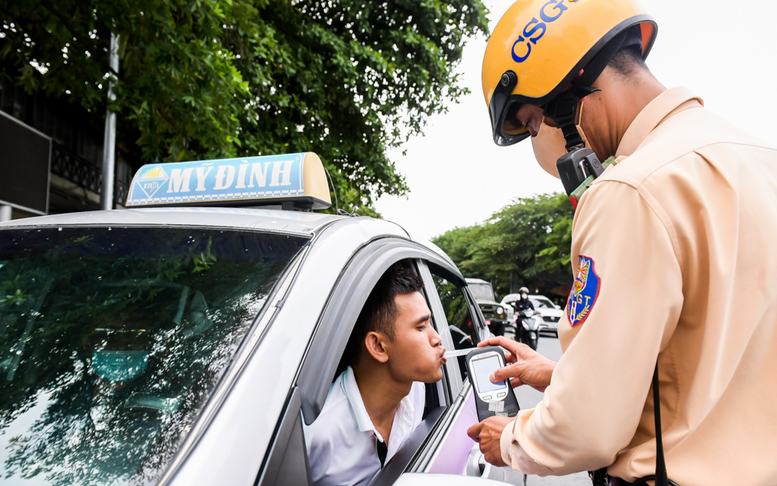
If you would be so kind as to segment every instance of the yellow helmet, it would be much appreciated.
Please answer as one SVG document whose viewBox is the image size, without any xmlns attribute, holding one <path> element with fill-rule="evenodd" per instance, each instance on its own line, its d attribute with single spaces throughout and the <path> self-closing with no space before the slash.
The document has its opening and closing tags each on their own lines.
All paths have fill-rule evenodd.
<svg viewBox="0 0 777 486">
<path fill-rule="evenodd" d="M 528 103 L 542 107 L 559 95 L 585 68 L 584 84 L 592 84 L 617 50 L 628 45 L 641 45 L 643 59 L 647 57 L 657 33 L 657 25 L 635 0 L 518 0 L 508 10 L 495 27 L 487 46 L 483 62 L 482 77 L 484 96 L 489 109 L 494 139 L 497 145 L 511 145 L 529 137 L 528 129 L 515 122 L 514 115 L 521 104 Z"/>
</svg>

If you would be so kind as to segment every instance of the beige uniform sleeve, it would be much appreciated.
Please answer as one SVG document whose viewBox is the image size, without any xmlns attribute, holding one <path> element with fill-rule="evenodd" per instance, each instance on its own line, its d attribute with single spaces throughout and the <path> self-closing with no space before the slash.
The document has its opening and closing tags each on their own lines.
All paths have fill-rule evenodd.
<svg viewBox="0 0 777 486">
<path fill-rule="evenodd" d="M 559 325 L 564 353 L 558 364 L 542 401 L 535 409 L 522 412 L 514 423 L 506 428 L 502 437 L 502 455 L 508 464 L 527 473 L 560 475 L 601 468 L 613 463 L 618 453 L 629 444 L 635 433 L 648 396 L 659 349 L 667 342 L 676 325 L 683 304 L 682 277 L 673 239 L 675 234 L 667 216 L 649 195 L 626 183 L 614 181 L 603 181 L 591 187 L 579 205 L 573 226 L 572 265 L 575 275 L 581 254 L 593 261 L 593 269 L 599 280 L 598 295 L 585 320 L 570 328 L 568 313 Z"/>
</svg>

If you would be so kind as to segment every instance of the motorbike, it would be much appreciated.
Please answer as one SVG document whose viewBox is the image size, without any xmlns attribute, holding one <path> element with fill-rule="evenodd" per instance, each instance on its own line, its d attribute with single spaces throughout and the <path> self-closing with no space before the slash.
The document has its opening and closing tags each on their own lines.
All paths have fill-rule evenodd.
<svg viewBox="0 0 777 486">
<path fill-rule="evenodd" d="M 516 316 L 516 331 L 515 340 L 526 344 L 534 350 L 537 350 L 538 341 L 540 329 L 543 327 L 543 320 L 537 311 L 530 309 L 523 309 Z"/>
</svg>

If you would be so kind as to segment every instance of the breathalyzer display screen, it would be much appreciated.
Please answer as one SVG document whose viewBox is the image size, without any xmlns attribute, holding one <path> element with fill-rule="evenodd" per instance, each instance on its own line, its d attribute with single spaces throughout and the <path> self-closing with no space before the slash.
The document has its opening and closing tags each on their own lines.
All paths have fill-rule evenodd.
<svg viewBox="0 0 777 486">
<path fill-rule="evenodd" d="M 476 385 L 478 389 L 479 393 L 483 393 L 497 390 L 505 387 L 505 382 L 501 381 L 493 384 L 490 379 L 490 375 L 497 369 L 501 367 L 500 360 L 495 356 L 473 360 L 471 363 L 474 375 Z"/>
</svg>

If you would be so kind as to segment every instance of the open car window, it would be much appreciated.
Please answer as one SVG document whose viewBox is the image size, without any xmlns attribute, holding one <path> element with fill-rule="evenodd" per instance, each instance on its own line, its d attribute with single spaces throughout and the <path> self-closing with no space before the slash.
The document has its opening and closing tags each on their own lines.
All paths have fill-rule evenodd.
<svg viewBox="0 0 777 486">
<path fill-rule="evenodd" d="M 100 485 L 153 484 L 178 449 L 180 443 L 214 389 L 280 276 L 308 240 L 301 237 L 240 231 L 165 228 L 68 227 L 4 231 L 0 251 L 0 445 L 6 459 L 0 465 L 4 485 Z"/>
<path fill-rule="evenodd" d="M 302 480 L 298 475 L 292 480 L 287 480 L 299 471 L 300 465 L 308 463 L 305 429 L 313 425 L 325 403 L 325 398 L 330 386 L 344 368 L 343 354 L 357 319 L 368 296 L 388 267 L 400 260 L 411 260 L 417 272 L 422 264 L 418 260 L 428 255 L 426 251 L 404 241 L 387 239 L 374 242 L 360 250 L 342 274 L 330 297 L 311 342 L 295 388 L 300 391 L 301 407 L 291 400 L 280 421 L 278 435 L 273 438 L 273 444 L 267 460 L 267 466 L 258 481 L 260 485 L 304 484 L 310 481 L 309 474 Z M 447 376 L 443 377 L 439 382 L 425 385 L 425 405 L 421 424 L 404 443 L 374 480 L 372 484 L 392 484 L 402 473 L 426 439 L 429 431 L 436 425 L 445 408 L 451 402 Z M 428 303 L 429 297 L 426 287 L 421 291 Z M 287 446 L 287 442 L 297 444 L 293 447 Z M 288 431 L 289 436 L 283 436 L 282 431 Z"/>
<path fill-rule="evenodd" d="M 478 321 L 471 304 L 462 286 L 455 284 L 439 274 L 432 269 L 432 276 L 447 320 L 448 328 L 456 350 L 474 348 L 481 339 L 478 329 Z M 465 357 L 458 358 L 462 379 L 466 377 Z"/>
</svg>

